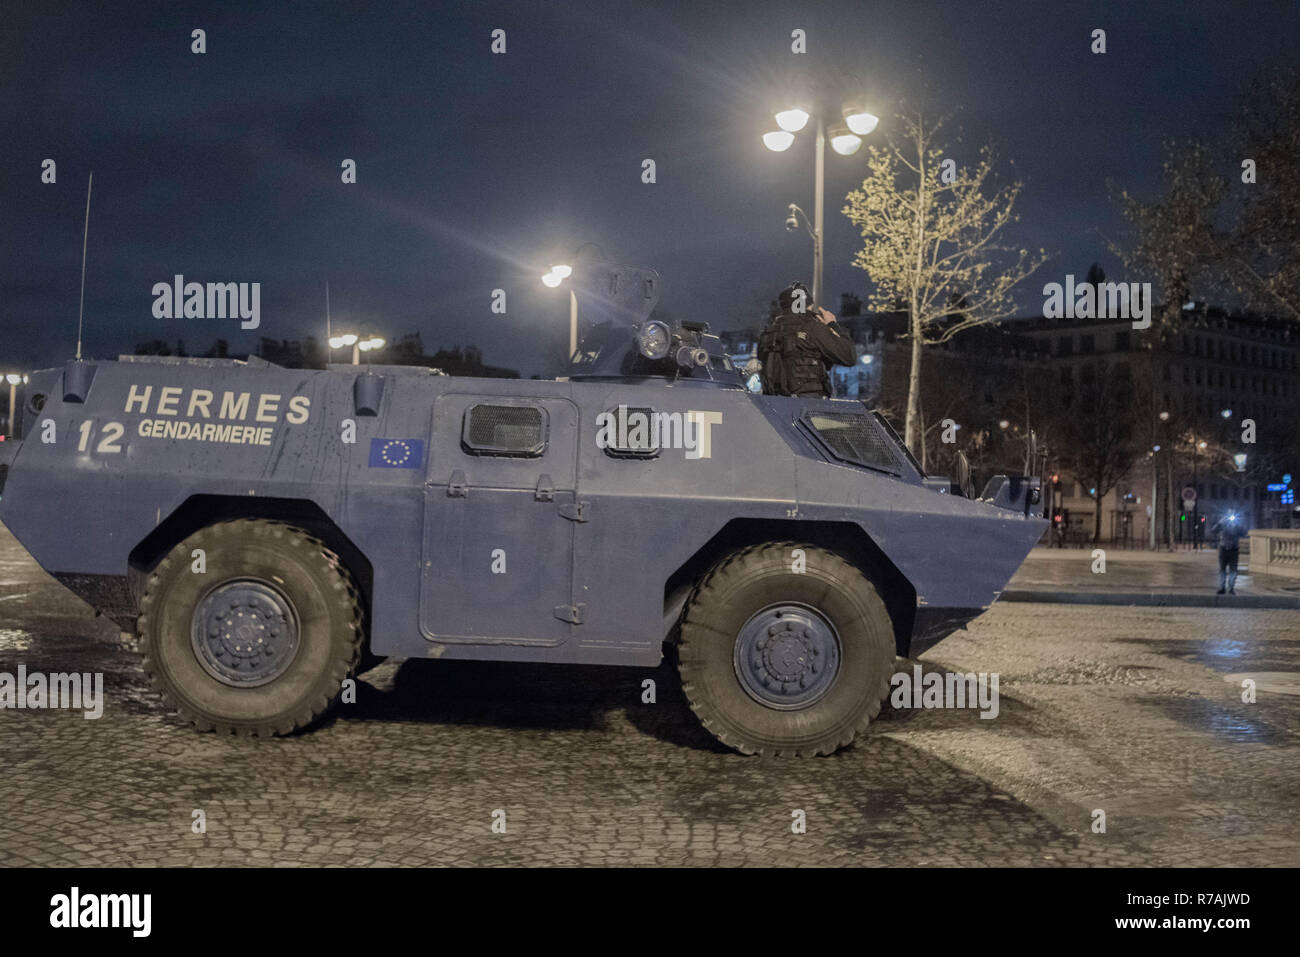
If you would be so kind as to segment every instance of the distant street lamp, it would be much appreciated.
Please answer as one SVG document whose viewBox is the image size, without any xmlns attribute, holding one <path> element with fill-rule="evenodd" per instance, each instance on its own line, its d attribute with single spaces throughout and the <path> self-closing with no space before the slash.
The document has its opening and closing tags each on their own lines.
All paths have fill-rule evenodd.
<svg viewBox="0 0 1300 957">
<path fill-rule="evenodd" d="M 828 133 L 824 112 L 819 105 L 829 91 L 822 89 L 814 91 L 800 90 L 790 95 L 793 101 L 773 114 L 779 129 L 765 133 L 762 138 L 765 147 L 774 152 L 784 152 L 793 144 L 796 134 L 804 128 L 815 113 L 816 125 L 813 223 L 808 229 L 814 245 L 813 303 L 823 306 L 824 218 L 825 145 Z M 842 118 L 832 123 L 829 130 L 832 149 L 840 155 L 853 155 L 861 146 L 863 137 L 875 129 L 879 121 L 877 115 L 869 111 L 862 95 L 843 101 L 840 113 Z M 806 224 L 808 215 L 792 203 L 786 222 L 787 229 L 794 230 L 798 225 L 796 211 L 803 215 Z M 860 85 L 860 81 L 853 81 L 853 85 Z"/>
<path fill-rule="evenodd" d="M 28 375 L 9 373 L 4 377 L 10 386 L 9 404 L 8 409 L 9 411 L 6 434 L 8 438 L 12 438 L 14 434 L 14 427 L 16 415 L 16 394 L 18 385 L 28 383 Z"/>
<path fill-rule="evenodd" d="M 1161 521 L 1160 512 L 1159 481 L 1159 459 L 1153 454 L 1151 478 L 1152 482 L 1151 507 L 1151 520 L 1149 524 L 1149 547 L 1154 552 L 1158 546 L 1157 523 Z M 1161 423 L 1167 423 L 1170 418 L 1170 412 L 1161 410 L 1158 414 L 1158 418 Z M 1161 452 L 1162 445 L 1158 443 L 1153 445 L 1153 453 Z M 1172 530 L 1166 527 L 1166 534 L 1172 547 Z M 1154 439 L 1157 433 L 1157 427 L 1153 425 L 1152 432 Z M 1170 508 L 1167 494 L 1165 504 L 1166 511 Z M 1169 471 L 1168 459 L 1166 455 L 1166 470 Z M 1171 488 L 1168 494 L 1172 494 Z"/>
<path fill-rule="evenodd" d="M 360 353 L 379 349 L 386 345 L 386 339 L 374 335 L 364 339 L 355 334 L 349 333 L 339 336 L 332 336 L 329 340 L 330 349 L 337 349 L 351 347 L 352 351 L 352 364 L 357 366 L 360 362 Z"/>
<path fill-rule="evenodd" d="M 547 288 L 556 288 L 573 276 L 574 265 L 562 263 L 551 265 L 548 272 L 541 276 L 541 280 Z M 571 362 L 577 353 L 578 335 L 578 324 L 577 320 L 578 306 L 576 293 L 571 284 L 569 289 L 570 315 L 569 355 Z M 605 253 L 597 243 L 585 241 L 575 252 L 572 261 L 576 263 L 589 246 L 594 247 L 603 258 Z"/>
<path fill-rule="evenodd" d="M 1192 437 L 1193 449 L 1193 479 L 1192 488 L 1197 493 L 1197 497 L 1193 499 L 1193 519 L 1192 540 L 1194 548 L 1199 548 L 1200 542 L 1199 499 L 1199 492 L 1197 479 L 1198 475 L 1198 452 L 1207 448 L 1207 442 Z"/>
</svg>

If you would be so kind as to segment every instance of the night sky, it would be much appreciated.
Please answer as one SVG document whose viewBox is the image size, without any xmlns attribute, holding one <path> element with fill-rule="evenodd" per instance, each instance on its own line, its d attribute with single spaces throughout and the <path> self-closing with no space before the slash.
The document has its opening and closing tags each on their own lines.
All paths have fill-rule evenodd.
<svg viewBox="0 0 1300 957">
<path fill-rule="evenodd" d="M 716 330 L 751 324 L 788 280 L 811 277 L 811 240 L 782 228 L 789 201 L 812 211 L 812 136 L 808 130 L 782 155 L 762 148 L 773 96 L 794 69 L 853 72 L 876 90 L 882 138 L 899 103 L 925 100 L 939 111 L 959 110 L 958 162 L 992 136 L 1008 173 L 1026 181 L 1013 241 L 1053 254 L 1023 303 L 1026 313 L 1042 309 L 1037 289 L 1099 260 L 1114 278 L 1121 272 L 1103 246 L 1123 228 L 1106 186 L 1108 177 L 1149 196 L 1156 189 L 1165 138 L 1224 139 L 1249 80 L 1263 68 L 1296 62 L 1300 17 L 1295 3 L 665 3 L 567 2 L 559 3 L 294 4 L 268 13 L 222 5 L 5 3 L 0 46 L 0 370 L 56 365 L 74 352 L 87 171 L 94 170 L 85 307 L 87 356 L 110 357 L 152 339 L 180 340 L 196 352 L 225 337 L 235 352 L 255 348 L 257 337 L 324 336 L 324 283 L 329 280 L 336 329 L 365 322 L 389 338 L 420 331 L 427 349 L 474 343 L 490 363 L 555 375 L 567 332 L 567 298 L 540 285 L 539 274 L 589 241 L 611 259 L 655 266 L 663 276 L 663 307 L 676 319 L 708 319 Z M 154 319 L 152 285 L 178 273 L 197 281 L 261 282 L 262 327 L 242 334 L 236 320 Z M 858 236 L 840 211 L 845 193 L 862 180 L 864 151 L 846 159 L 828 151 L 826 290 L 833 303 L 843 291 L 867 293 L 869 276 L 849 265 Z M 1089 53 L 1090 31 L 1107 29 L 1107 54 Z M 807 30 L 809 54 L 790 53 L 793 28 Z M 507 54 L 489 52 L 492 29 L 507 30 Z M 508 292 L 507 316 L 489 311 L 494 288 Z M 344 157 L 358 162 L 356 185 L 339 180 Z M 57 161 L 57 184 L 41 184 L 41 161 Z M 657 184 L 641 183 L 641 161 L 656 160 Z M 194 28 L 207 30 L 207 53 L 190 52 Z"/>
</svg>

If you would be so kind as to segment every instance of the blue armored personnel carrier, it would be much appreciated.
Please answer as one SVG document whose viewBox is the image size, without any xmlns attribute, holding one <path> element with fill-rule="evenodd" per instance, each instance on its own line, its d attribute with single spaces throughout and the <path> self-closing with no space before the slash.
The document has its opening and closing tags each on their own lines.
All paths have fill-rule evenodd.
<svg viewBox="0 0 1300 957">
<path fill-rule="evenodd" d="M 998 476 L 978 499 L 951 481 L 926 477 L 884 419 L 859 402 L 756 396 L 706 326 L 652 319 L 660 279 L 653 270 L 598 262 L 574 274 L 584 336 L 566 379 L 528 381 L 449 377 L 424 368 L 354 365 L 295 371 L 262 361 L 124 357 L 116 361 L 77 361 L 32 375 L 22 394 L 18 441 L 0 443 L 0 518 L 43 568 L 103 614 L 138 634 L 147 673 L 170 706 L 201 729 L 253 735 L 288 734 L 315 723 L 339 699 L 342 683 L 376 655 L 651 667 L 673 653 L 689 703 L 708 730 L 738 752 L 786 755 L 826 754 L 851 743 L 879 713 L 898 656 L 922 652 L 991 605 L 1044 529 L 1036 477 Z"/>
</svg>

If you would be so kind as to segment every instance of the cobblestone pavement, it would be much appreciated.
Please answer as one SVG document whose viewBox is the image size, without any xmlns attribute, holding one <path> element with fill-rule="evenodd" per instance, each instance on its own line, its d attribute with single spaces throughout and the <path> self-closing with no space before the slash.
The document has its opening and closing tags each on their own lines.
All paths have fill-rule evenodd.
<svg viewBox="0 0 1300 957">
<path fill-rule="evenodd" d="M 832 758 L 787 762 L 744 758 L 721 749 L 694 723 L 670 670 L 535 667 L 447 662 L 385 663 L 361 679 L 359 701 L 313 732 L 278 741 L 239 740 L 199 734 L 166 712 L 147 687 L 131 644 L 39 570 L 0 528 L 0 671 L 103 671 L 108 705 L 99 721 L 68 711 L 0 710 L 0 865 L 543 865 L 588 864 L 820 865 L 1300 865 L 1294 796 L 1300 792 L 1300 626 L 1295 612 L 1004 604 L 922 657 L 925 669 L 1000 673 L 1000 715 L 981 721 L 976 711 L 891 711 L 859 745 Z M 1242 704 L 1238 676 L 1259 675 L 1258 703 Z M 658 682 L 658 704 L 641 704 L 642 680 Z M 1106 833 L 1092 832 L 1094 809 L 1106 811 Z M 806 813 L 807 833 L 792 833 L 793 811 Z M 206 816 L 206 834 L 191 831 L 196 809 Z M 505 811 L 506 833 L 491 831 L 496 810 Z"/>
</svg>

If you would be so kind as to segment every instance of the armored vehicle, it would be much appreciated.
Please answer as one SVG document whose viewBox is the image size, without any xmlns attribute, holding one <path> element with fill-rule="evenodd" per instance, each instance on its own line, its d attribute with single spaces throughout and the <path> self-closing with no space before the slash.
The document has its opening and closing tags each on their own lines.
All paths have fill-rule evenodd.
<svg viewBox="0 0 1300 957">
<path fill-rule="evenodd" d="M 884 419 L 856 401 L 755 396 L 707 326 L 655 319 L 660 277 L 651 269 L 596 262 L 574 273 L 582 340 L 565 379 L 463 379 L 413 367 L 334 365 L 322 370 L 286 369 L 258 360 L 147 358 L 73 362 L 31 375 L 22 395 L 19 440 L 0 444 L 0 518 L 43 568 L 100 612 L 138 634 L 146 671 L 169 705 L 199 728 L 251 735 L 287 734 L 315 723 L 339 699 L 342 682 L 375 656 L 655 667 L 666 652 L 675 656 L 688 702 L 709 732 L 740 753 L 822 755 L 847 745 L 878 715 L 899 655 L 917 655 L 990 606 L 1043 531 L 1037 477 L 999 476 L 978 500 L 948 480 L 926 477 Z"/>
</svg>

